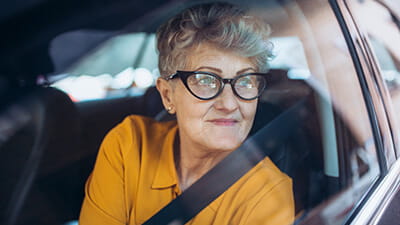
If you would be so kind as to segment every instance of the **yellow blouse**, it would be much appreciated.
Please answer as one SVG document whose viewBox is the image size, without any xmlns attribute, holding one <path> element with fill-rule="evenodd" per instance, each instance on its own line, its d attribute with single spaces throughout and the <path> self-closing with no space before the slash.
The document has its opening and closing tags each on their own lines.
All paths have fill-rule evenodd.
<svg viewBox="0 0 400 225">
<path fill-rule="evenodd" d="M 124 121 L 109 132 L 105 138 L 99 151 L 94 169 L 87 181 L 85 189 L 86 194 L 82 207 L 79 220 L 79 225 L 138 225 L 143 223 L 181 193 L 179 186 L 174 162 L 173 145 L 178 129 L 175 121 L 165 122 L 157 122 L 150 118 L 138 116 L 129 116 Z M 186 224 L 195 225 L 203 225 L 214 224 L 218 225 L 267 224 L 291 224 L 294 217 L 294 203 L 290 178 L 280 171 L 267 157 L 258 164 L 190 221 Z"/>
</svg>

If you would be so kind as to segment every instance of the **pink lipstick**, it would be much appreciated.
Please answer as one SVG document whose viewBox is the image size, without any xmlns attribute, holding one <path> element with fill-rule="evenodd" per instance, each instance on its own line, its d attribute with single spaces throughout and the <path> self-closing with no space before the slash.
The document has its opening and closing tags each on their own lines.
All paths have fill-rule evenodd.
<svg viewBox="0 0 400 225">
<path fill-rule="evenodd" d="M 222 118 L 220 119 L 216 119 L 210 120 L 208 121 L 214 124 L 220 126 L 231 126 L 235 125 L 238 121 L 234 119 L 226 119 Z"/>
</svg>

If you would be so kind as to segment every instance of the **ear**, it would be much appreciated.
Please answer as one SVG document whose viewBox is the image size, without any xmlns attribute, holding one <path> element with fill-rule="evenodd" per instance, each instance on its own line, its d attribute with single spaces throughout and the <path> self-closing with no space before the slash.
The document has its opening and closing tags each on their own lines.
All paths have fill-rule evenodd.
<svg viewBox="0 0 400 225">
<path fill-rule="evenodd" d="M 158 78 L 156 82 L 156 87 L 158 91 L 159 92 L 164 106 L 167 111 L 171 114 L 175 113 L 175 108 L 173 100 L 173 95 L 174 91 L 172 85 L 166 80 L 162 78 Z"/>
</svg>

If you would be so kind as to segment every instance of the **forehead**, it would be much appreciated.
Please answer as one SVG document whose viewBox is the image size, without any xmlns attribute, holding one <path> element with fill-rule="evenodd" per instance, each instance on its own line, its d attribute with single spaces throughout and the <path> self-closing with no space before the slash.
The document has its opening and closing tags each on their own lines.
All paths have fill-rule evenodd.
<svg viewBox="0 0 400 225">
<path fill-rule="evenodd" d="M 185 70 L 196 70 L 202 67 L 207 67 L 214 68 L 221 71 L 221 73 L 235 73 L 244 69 L 248 68 L 256 71 L 255 65 L 250 58 L 242 56 L 233 51 L 223 49 L 216 47 L 211 44 L 201 44 L 189 50 L 186 58 L 187 62 L 186 63 Z"/>
</svg>

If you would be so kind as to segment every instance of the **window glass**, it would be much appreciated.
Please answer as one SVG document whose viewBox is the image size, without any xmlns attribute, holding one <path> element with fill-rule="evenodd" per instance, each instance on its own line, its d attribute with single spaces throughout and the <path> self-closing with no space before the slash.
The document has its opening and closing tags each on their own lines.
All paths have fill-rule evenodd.
<svg viewBox="0 0 400 225">
<path fill-rule="evenodd" d="M 302 142 L 295 138 L 291 140 L 295 145 L 294 149 L 301 153 L 296 156 L 296 163 L 300 164 L 294 172 L 290 170 L 285 170 L 293 179 L 296 202 L 296 212 L 303 224 L 308 224 L 312 222 L 319 224 L 341 224 L 362 198 L 379 176 L 379 165 L 371 125 L 359 80 L 342 33 L 329 5 L 316 0 L 312 4 L 307 1 L 288 1 L 284 4 L 258 6 L 254 11 L 265 18 L 272 28 L 272 40 L 275 51 L 275 58 L 270 62 L 272 74 L 275 78 L 270 80 L 269 87 L 261 98 L 261 102 L 267 102 L 281 109 L 286 109 L 296 102 L 303 98 L 311 99 L 312 104 L 308 105 L 308 116 L 304 121 L 297 136 Z M 289 150 L 287 154 L 295 154 Z M 314 209 L 314 213 L 307 214 Z"/>
<path fill-rule="evenodd" d="M 259 105 L 252 134 L 256 132 L 282 113 L 299 103 L 304 102 L 304 117 L 282 147 L 269 156 L 283 172 L 292 177 L 297 216 L 302 224 L 341 224 L 370 188 L 379 175 L 379 167 L 371 125 L 359 80 L 342 33 L 330 6 L 326 1 L 277 1 L 249 1 L 244 4 L 240 1 L 231 1 L 249 8 L 256 15 L 263 18 L 270 26 L 272 31 L 270 40 L 273 46 L 274 56 L 269 62 L 270 70 L 266 90 L 259 100 Z M 60 80 L 52 85 L 68 92 L 76 101 L 98 98 L 129 96 L 140 96 L 158 78 L 154 30 L 143 32 L 136 30 L 124 30 L 123 34 L 98 31 L 82 30 L 64 34 L 53 40 L 50 51 L 60 74 L 66 74 L 67 78 Z M 92 45 L 79 55 L 73 63 L 66 63 L 73 55 L 60 57 L 64 51 L 63 47 L 77 39 L 86 41 Z M 389 69 L 396 65 L 396 60 L 388 62 Z M 160 17 L 166 17 L 160 9 Z M 151 17 L 157 17 L 155 12 Z"/>
<path fill-rule="evenodd" d="M 392 1 L 388 0 L 382 1 L 366 0 L 368 1 L 352 1 L 351 6 L 358 23 L 365 33 L 368 39 L 375 57 L 379 65 L 381 74 L 390 96 L 394 112 L 398 112 L 400 109 L 400 30 L 400 5 L 398 1 Z M 395 128 L 399 128 L 399 124 L 400 120 L 395 113 L 395 122 L 397 121 Z M 373 18 L 367 15 L 374 15 Z"/>
</svg>

